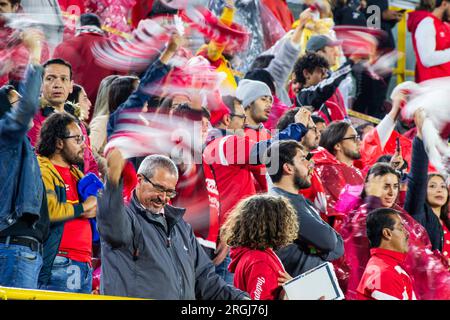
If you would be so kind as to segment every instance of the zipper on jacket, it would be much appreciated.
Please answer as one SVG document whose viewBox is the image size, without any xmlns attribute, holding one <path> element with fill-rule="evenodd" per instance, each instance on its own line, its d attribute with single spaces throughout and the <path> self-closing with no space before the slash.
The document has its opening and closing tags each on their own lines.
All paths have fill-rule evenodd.
<svg viewBox="0 0 450 320">
<path fill-rule="evenodd" d="M 180 271 L 178 269 L 176 264 L 174 260 L 176 257 L 176 253 L 174 253 L 174 247 L 172 246 L 172 242 L 170 234 L 171 234 L 172 230 L 173 229 L 169 230 L 169 234 L 160 229 L 163 229 L 157 225 L 155 225 L 155 226 L 157 230 L 166 240 L 166 247 L 168 248 L 168 252 L 171 258 L 172 259 L 170 259 L 174 268 L 179 284 L 180 291 L 179 292 L 179 299 L 181 300 L 185 299 L 183 297 L 183 291 L 184 293 L 183 287 L 183 283 Z"/>
</svg>

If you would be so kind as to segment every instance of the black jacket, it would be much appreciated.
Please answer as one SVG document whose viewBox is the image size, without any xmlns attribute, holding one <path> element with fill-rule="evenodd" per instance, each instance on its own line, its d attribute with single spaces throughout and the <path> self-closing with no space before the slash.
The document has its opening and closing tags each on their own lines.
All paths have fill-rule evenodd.
<svg viewBox="0 0 450 320">
<path fill-rule="evenodd" d="M 433 250 L 438 249 L 436 250 L 442 251 L 444 242 L 444 235 L 440 220 L 434 213 L 431 208 L 426 202 L 427 191 L 428 169 L 429 161 L 422 140 L 417 137 L 415 137 L 413 141 L 413 147 L 411 169 L 408 178 L 408 188 L 405 201 L 404 208 L 407 212 L 427 230 Z"/>
<path fill-rule="evenodd" d="M 102 273 L 101 294 L 143 298 L 181 300 L 201 299 L 206 300 L 219 299 L 223 300 L 248 298 L 247 294 L 226 284 L 215 272 L 215 267 L 195 238 L 191 226 L 182 219 L 186 209 L 177 208 L 166 204 L 164 208 L 168 229 L 167 233 L 165 227 L 140 205 L 135 195 L 129 205 L 124 206 L 122 195 L 122 183 L 117 187 L 113 187 L 108 182 L 103 194 L 98 201 L 97 227 L 101 237 L 102 253 Z"/>
<path fill-rule="evenodd" d="M 296 106 L 312 106 L 315 110 L 319 110 L 325 102 L 333 96 L 338 88 L 340 84 L 352 71 L 354 65 L 356 66 L 352 60 L 348 59 L 339 69 L 334 72 L 330 73 L 329 77 L 323 80 L 316 85 L 310 87 L 304 88 L 297 94 L 296 101 Z"/>
<path fill-rule="evenodd" d="M 274 186 L 269 193 L 283 196 L 287 198 L 296 210 L 297 215 L 300 225 L 298 237 L 294 243 L 276 251 L 276 253 L 282 262 L 287 272 L 294 277 L 303 273 L 327 261 L 332 261 L 341 257 L 344 253 L 344 245 L 342 237 L 329 225 L 321 219 L 319 214 L 308 200 L 305 199 L 303 195 L 290 193 Z"/>
</svg>

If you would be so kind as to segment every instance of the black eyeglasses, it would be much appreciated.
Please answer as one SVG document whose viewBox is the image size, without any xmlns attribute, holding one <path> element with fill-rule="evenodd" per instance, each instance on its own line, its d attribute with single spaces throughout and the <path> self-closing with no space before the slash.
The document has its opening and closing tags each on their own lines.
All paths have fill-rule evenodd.
<svg viewBox="0 0 450 320">
<path fill-rule="evenodd" d="M 77 144 L 79 144 L 79 145 L 85 142 L 85 136 L 83 135 L 74 135 L 70 136 L 66 136 L 61 138 L 64 139 L 69 139 L 74 138 Z"/>
<path fill-rule="evenodd" d="M 178 193 L 174 190 L 168 190 L 166 189 L 162 186 L 154 183 L 148 178 L 145 175 L 141 173 L 141 174 L 147 182 L 148 182 L 159 192 L 165 193 L 167 197 L 171 199 L 175 197 L 177 194 Z"/>
<path fill-rule="evenodd" d="M 230 116 L 233 117 L 233 116 L 238 117 L 245 120 L 246 119 L 246 115 L 244 114 L 240 115 L 240 114 L 231 113 Z"/>
<path fill-rule="evenodd" d="M 342 139 L 342 141 L 345 140 L 352 140 L 356 143 L 357 141 L 361 141 L 360 137 L 357 135 L 348 137 Z"/>
</svg>

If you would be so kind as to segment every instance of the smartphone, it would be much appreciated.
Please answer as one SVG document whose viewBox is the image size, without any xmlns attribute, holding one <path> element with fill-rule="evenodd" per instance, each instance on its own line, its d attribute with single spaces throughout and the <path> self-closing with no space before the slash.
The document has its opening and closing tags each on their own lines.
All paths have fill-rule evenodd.
<svg viewBox="0 0 450 320">
<path fill-rule="evenodd" d="M 400 141 L 398 136 L 396 139 L 396 151 L 399 152 L 400 152 Z"/>
</svg>

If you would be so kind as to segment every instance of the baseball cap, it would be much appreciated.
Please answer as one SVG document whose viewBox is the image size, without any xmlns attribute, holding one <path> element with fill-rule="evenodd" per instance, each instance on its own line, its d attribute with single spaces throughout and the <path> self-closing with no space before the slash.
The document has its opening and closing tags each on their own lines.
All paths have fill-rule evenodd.
<svg viewBox="0 0 450 320">
<path fill-rule="evenodd" d="M 337 46 L 342 44 L 342 41 L 337 40 L 333 40 L 327 36 L 323 35 L 316 35 L 311 37 L 307 43 L 306 47 L 306 51 L 312 52 L 316 52 L 322 49 L 327 46 Z"/>
</svg>

